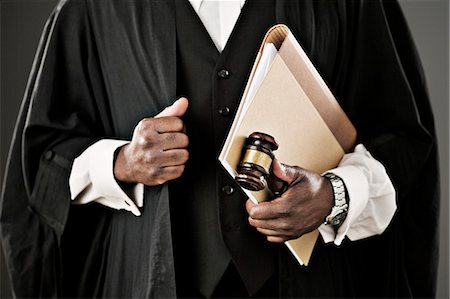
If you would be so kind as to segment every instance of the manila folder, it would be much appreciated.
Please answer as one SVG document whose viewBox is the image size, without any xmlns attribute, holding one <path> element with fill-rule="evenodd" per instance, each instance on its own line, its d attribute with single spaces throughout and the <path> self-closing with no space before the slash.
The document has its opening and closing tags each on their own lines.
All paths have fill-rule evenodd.
<svg viewBox="0 0 450 299">
<path fill-rule="evenodd" d="M 344 151 L 320 115 L 286 65 L 278 53 L 249 106 L 240 116 L 240 124 L 233 133 L 230 146 L 224 159 L 219 159 L 232 176 L 236 175 L 236 170 L 246 138 L 253 132 L 258 131 L 273 135 L 279 145 L 279 149 L 275 153 L 276 158 L 285 164 L 301 166 L 306 169 L 314 171 L 320 174 L 337 166 L 343 155 Z M 301 265 L 307 265 L 319 233 L 315 230 L 295 240 L 286 241 L 286 244 L 294 256 Z M 258 202 L 270 199 L 270 193 L 266 189 L 258 192 L 251 192 L 244 190 L 251 199 Z"/>
</svg>

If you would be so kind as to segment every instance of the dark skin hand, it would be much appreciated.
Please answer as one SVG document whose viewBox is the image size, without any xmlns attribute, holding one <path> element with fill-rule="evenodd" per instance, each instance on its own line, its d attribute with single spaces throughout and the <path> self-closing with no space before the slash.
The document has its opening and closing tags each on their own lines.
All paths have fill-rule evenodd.
<svg viewBox="0 0 450 299">
<path fill-rule="evenodd" d="M 330 180 L 315 173 L 296 166 L 289 166 L 281 164 L 278 160 L 274 160 L 273 167 L 273 171 L 274 175 L 288 184 L 288 189 L 281 196 L 271 201 L 255 204 L 249 199 L 246 203 L 246 208 L 249 215 L 249 223 L 253 226 L 261 233 L 265 235 L 270 242 L 281 243 L 291 239 L 295 239 L 319 227 L 324 221 L 325 217 L 329 214 L 334 203 L 333 192 Z"/>
<path fill-rule="evenodd" d="M 172 105 L 165 109 L 155 117 L 142 119 L 135 128 L 131 142 L 121 148 L 117 156 L 114 166 L 114 174 L 116 179 L 122 182 L 129 183 L 140 183 L 151 186 L 155 186 L 180 177 L 184 171 L 186 162 L 188 161 L 189 155 L 187 148 L 189 141 L 188 137 L 184 131 L 184 124 L 181 118 L 187 110 L 189 101 L 185 98 L 181 98 Z"/>
</svg>

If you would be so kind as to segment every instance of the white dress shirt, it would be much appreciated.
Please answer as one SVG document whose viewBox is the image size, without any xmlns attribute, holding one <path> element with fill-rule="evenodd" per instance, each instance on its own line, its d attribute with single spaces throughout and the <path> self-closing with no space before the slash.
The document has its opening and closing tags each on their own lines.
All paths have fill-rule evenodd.
<svg viewBox="0 0 450 299">
<path fill-rule="evenodd" d="M 222 52 L 226 44 L 239 17 L 242 8 L 245 3 L 245 0 L 230 0 L 226 1 L 208 0 L 189 0 L 189 1 L 203 23 L 210 36 L 219 52 Z"/>
<path fill-rule="evenodd" d="M 346 186 L 350 200 L 347 217 L 336 233 L 332 227 L 325 225 L 320 225 L 319 230 L 325 242 L 333 242 L 339 246 L 346 236 L 351 240 L 356 240 L 382 233 L 391 221 L 396 209 L 396 193 L 383 165 L 371 156 L 362 144 L 357 145 L 354 152 L 344 156 L 338 167 L 329 171 L 342 178 Z M 116 209 L 124 209 L 131 212 L 137 216 L 141 215 L 138 207 L 143 207 L 143 184 L 136 184 L 132 190 L 124 191 L 118 184 L 113 175 L 114 152 L 129 141 L 123 141 L 104 139 L 92 145 L 81 154 L 74 162 L 69 183 L 72 201 L 76 204 L 83 204 L 95 201 L 106 206 Z M 211 37 L 220 53 L 224 48 L 235 25 L 245 1 L 241 0 L 220 1 L 214 0 L 189 0 Z"/>
</svg>

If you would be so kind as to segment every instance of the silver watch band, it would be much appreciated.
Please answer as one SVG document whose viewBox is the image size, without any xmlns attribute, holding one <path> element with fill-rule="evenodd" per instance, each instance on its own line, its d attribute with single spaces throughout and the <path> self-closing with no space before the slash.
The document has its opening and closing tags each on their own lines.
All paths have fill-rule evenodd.
<svg viewBox="0 0 450 299">
<path fill-rule="evenodd" d="M 326 177 L 330 180 L 333 189 L 334 199 L 334 205 L 330 214 L 325 218 L 325 224 L 330 225 L 334 227 L 339 227 L 343 223 L 345 219 L 347 214 L 348 208 L 347 196 L 345 186 L 343 180 L 338 176 L 332 173 L 327 173 L 323 176 Z"/>
</svg>

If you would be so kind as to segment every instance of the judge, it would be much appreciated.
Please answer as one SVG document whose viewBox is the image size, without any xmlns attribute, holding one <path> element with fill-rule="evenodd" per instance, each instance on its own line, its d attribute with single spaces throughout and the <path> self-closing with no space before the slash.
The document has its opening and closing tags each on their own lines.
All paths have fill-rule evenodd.
<svg viewBox="0 0 450 299">
<path fill-rule="evenodd" d="M 19 297 L 401 297 L 434 297 L 437 259 L 437 172 L 434 126 L 421 68 L 404 19 L 396 1 L 316 1 L 256 0 L 221 2 L 177 0 L 170 1 L 134 0 L 90 1 L 69 0 L 61 1 L 47 23 L 33 67 L 13 140 L 1 204 L 1 232 L 15 295 Z M 288 191 L 272 202 L 254 205 L 247 200 L 217 163 L 216 158 L 230 125 L 258 47 L 265 32 L 275 23 L 287 23 L 306 51 L 358 131 L 358 143 L 354 152 L 345 156 L 338 167 L 325 176 L 291 165 L 275 164 L 273 173 L 288 184 Z M 318 228 L 321 234 L 308 267 L 300 267 L 281 243 Z M 337 206 L 336 184 L 345 187 L 346 219 L 336 225 L 323 223 Z"/>
</svg>

